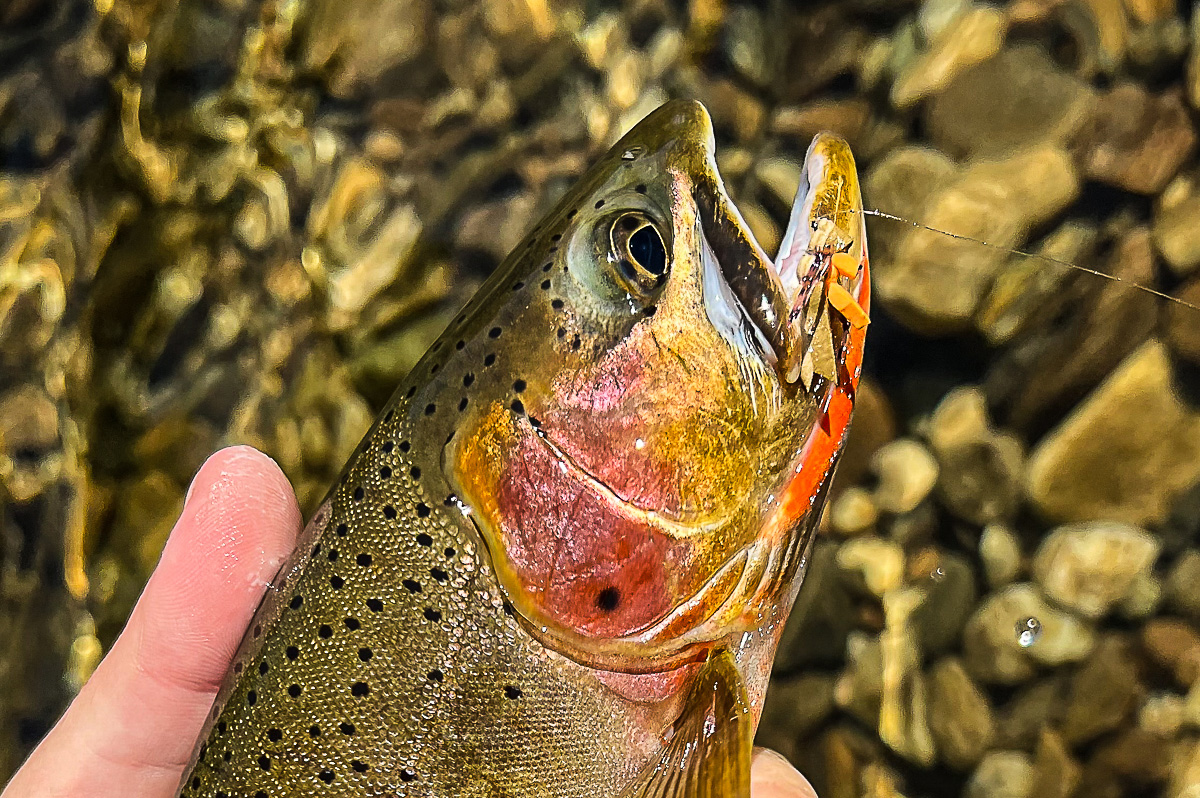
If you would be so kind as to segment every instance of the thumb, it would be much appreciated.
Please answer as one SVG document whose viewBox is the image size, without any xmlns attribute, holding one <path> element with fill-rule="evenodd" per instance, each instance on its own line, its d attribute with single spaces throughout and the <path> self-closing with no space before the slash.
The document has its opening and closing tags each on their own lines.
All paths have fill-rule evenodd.
<svg viewBox="0 0 1200 798">
<path fill-rule="evenodd" d="M 765 748 L 756 748 L 752 758 L 751 781 L 751 798 L 817 798 L 814 789 L 804 777 L 780 754 Z"/>
</svg>

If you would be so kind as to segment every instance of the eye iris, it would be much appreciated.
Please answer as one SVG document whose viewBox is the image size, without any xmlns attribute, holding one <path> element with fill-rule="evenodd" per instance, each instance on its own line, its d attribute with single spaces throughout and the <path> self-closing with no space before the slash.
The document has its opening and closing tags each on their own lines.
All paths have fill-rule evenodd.
<svg viewBox="0 0 1200 798">
<path fill-rule="evenodd" d="M 655 277 L 660 277 L 665 274 L 667 258 L 665 248 L 661 238 L 657 232 L 652 226 L 646 225 L 637 230 L 629 239 L 629 252 L 642 268 Z"/>
</svg>

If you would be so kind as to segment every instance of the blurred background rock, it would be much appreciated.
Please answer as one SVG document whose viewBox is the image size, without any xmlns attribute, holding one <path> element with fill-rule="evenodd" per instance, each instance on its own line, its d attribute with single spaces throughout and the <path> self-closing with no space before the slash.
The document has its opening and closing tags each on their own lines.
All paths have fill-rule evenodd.
<svg viewBox="0 0 1200 798">
<path fill-rule="evenodd" d="M 9 0 L 0 4 L 0 782 L 46 731 L 113 640 L 154 564 L 195 468 L 219 445 L 250 442 L 278 459 L 310 511 L 396 383 L 501 258 L 590 162 L 635 121 L 671 96 L 699 97 L 713 114 L 723 175 L 766 250 L 777 245 L 811 134 L 826 128 L 847 137 L 858 155 L 869 206 L 994 244 L 991 248 L 885 219 L 870 221 L 877 303 L 855 426 L 794 618 L 787 631 L 759 737 L 808 772 L 823 798 L 905 795 L 1011 798 L 1139 795 L 1196 796 L 1200 779 L 1200 312 L 1008 250 L 1019 248 L 1151 286 L 1200 305 L 1200 180 L 1195 131 L 1200 98 L 1200 12 L 1170 0 L 844 0 L 840 2 L 469 0 Z"/>
</svg>

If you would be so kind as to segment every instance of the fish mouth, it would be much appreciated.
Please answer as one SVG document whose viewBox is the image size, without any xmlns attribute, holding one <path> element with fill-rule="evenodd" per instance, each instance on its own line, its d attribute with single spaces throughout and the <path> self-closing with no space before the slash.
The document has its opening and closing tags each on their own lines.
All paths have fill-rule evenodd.
<svg viewBox="0 0 1200 798">
<path fill-rule="evenodd" d="M 717 169 L 712 146 L 707 149 L 708 168 L 694 182 L 692 194 L 698 209 L 702 230 L 723 278 L 745 315 L 765 344 L 763 353 L 789 387 L 801 383 L 810 393 L 839 379 L 833 355 L 840 347 L 849 326 L 858 322 L 840 313 L 822 313 L 830 298 L 847 298 L 857 306 L 865 297 L 865 278 L 860 265 L 866 258 L 864 217 L 854 161 L 847 142 L 832 134 L 818 133 L 808 149 L 788 224 L 775 259 L 766 254 L 728 195 Z"/>
</svg>

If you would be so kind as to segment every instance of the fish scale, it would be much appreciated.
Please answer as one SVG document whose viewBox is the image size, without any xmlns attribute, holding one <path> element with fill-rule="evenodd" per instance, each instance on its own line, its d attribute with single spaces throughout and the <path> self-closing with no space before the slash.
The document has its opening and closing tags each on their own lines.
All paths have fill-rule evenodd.
<svg viewBox="0 0 1200 798">
<path fill-rule="evenodd" d="M 781 471 L 819 429 L 815 400 L 776 376 L 761 341 L 787 341 L 784 331 L 755 334 L 751 297 L 734 295 L 740 285 L 770 288 L 771 271 L 737 281 L 719 271 L 774 267 L 739 259 L 760 252 L 736 215 L 713 222 L 700 214 L 727 207 L 712 160 L 711 125 L 699 104 L 674 103 L 653 114 L 597 164 L 510 256 L 397 390 L 267 591 L 238 652 L 180 790 L 185 797 L 339 795 L 570 797 L 674 795 L 672 784 L 688 784 L 689 798 L 748 790 L 749 744 L 774 650 L 841 438 L 819 445 L 812 475 L 801 460 L 793 476 Z M 618 223 L 626 239 L 647 226 L 658 238 L 661 270 L 649 273 L 629 250 L 607 251 Z M 796 517 L 777 518 L 778 490 L 805 474 L 817 487 Z M 704 186 L 706 205 L 690 199 L 691 174 Z M 653 239 L 642 236 L 639 251 L 653 252 Z"/>
</svg>

